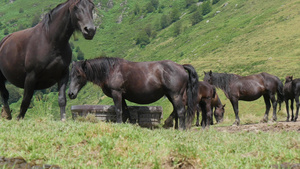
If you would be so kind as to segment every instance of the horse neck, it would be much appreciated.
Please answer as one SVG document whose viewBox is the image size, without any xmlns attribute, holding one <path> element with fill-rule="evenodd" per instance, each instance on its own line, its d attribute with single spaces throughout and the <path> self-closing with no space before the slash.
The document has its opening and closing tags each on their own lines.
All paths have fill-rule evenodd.
<svg viewBox="0 0 300 169">
<path fill-rule="evenodd" d="M 212 77 L 213 79 L 213 85 L 222 90 L 223 90 L 227 97 L 230 93 L 230 87 L 229 87 L 232 80 L 234 80 L 234 78 L 238 78 L 235 75 L 231 74 L 222 74 L 217 73 Z"/>
<path fill-rule="evenodd" d="M 103 82 L 104 83 L 107 76 L 106 77 L 108 71 L 110 70 L 106 67 L 101 64 L 103 64 L 101 60 L 96 62 L 95 62 L 96 60 L 94 59 L 86 63 L 87 70 L 86 72 L 87 80 L 93 83 L 98 85 L 103 86 Z"/>
<path fill-rule="evenodd" d="M 59 43 L 57 45 L 69 43 L 68 42 L 75 29 L 73 27 L 71 21 L 71 16 L 69 11 L 70 1 L 68 2 L 57 7 L 58 8 L 54 10 L 53 13 L 49 14 L 51 16 L 49 16 L 51 21 L 48 22 L 50 22 L 48 28 L 46 28 L 46 31 L 48 31 L 48 37 L 50 40 L 51 41 L 55 43 Z"/>
</svg>

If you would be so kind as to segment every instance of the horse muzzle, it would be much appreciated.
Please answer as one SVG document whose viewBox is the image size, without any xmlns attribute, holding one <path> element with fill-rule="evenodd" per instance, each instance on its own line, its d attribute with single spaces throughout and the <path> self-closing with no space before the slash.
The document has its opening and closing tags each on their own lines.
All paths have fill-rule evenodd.
<svg viewBox="0 0 300 169">
<path fill-rule="evenodd" d="M 82 33 L 85 39 L 90 40 L 92 40 L 96 32 L 96 27 L 94 26 L 86 26 L 85 28 L 84 26 Z"/>
<path fill-rule="evenodd" d="M 75 99 L 77 96 L 77 94 L 72 93 L 74 92 L 69 92 L 68 95 L 70 99 Z"/>
</svg>

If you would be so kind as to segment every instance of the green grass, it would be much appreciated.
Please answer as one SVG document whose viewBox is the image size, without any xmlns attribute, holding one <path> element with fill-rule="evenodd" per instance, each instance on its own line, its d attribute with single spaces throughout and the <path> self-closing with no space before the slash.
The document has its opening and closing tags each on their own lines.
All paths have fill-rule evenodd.
<svg viewBox="0 0 300 169">
<path fill-rule="evenodd" d="M 39 118 L 27 118 L 21 121 L 11 120 L 13 121 L 0 120 L 1 125 L 0 132 L 0 156 L 11 157 L 23 156 L 28 162 L 33 161 L 37 163 L 56 164 L 64 168 L 93 168 L 97 167 L 102 168 L 164 168 L 175 167 L 179 165 L 191 165 L 197 168 L 268 168 L 272 165 L 285 162 L 292 163 L 299 163 L 299 153 L 300 135 L 296 132 L 286 132 L 270 133 L 260 132 L 256 133 L 252 132 L 241 132 L 230 134 L 231 133 L 218 132 L 211 127 L 211 129 L 204 131 L 198 129 L 190 131 L 180 132 L 182 131 L 159 129 L 151 130 L 128 124 L 119 124 L 78 122 L 69 120 L 64 123 L 50 119 L 46 115 Z"/>
</svg>

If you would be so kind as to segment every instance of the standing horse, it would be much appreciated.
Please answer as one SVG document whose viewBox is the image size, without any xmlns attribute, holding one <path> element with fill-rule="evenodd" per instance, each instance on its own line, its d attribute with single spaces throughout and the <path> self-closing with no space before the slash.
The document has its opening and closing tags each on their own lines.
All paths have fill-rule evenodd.
<svg viewBox="0 0 300 169">
<path fill-rule="evenodd" d="M 72 53 L 70 46 L 68 42 L 75 29 L 81 31 L 85 39 L 91 40 L 95 34 L 96 29 L 93 23 L 92 12 L 94 5 L 90 0 L 69 0 L 64 3 L 60 4 L 55 8 L 45 15 L 42 21 L 34 27 L 13 33 L 1 40 L 0 45 L 0 90 L 3 103 L 2 116 L 8 119 L 12 118 L 8 102 L 9 94 L 5 86 L 5 82 L 8 81 L 20 88 L 24 88 L 24 93 L 19 115 L 18 115 L 17 119 L 24 118 L 32 97 L 35 90 L 48 88 L 56 83 L 58 84 L 59 95 L 58 100 L 61 113 L 61 121 L 66 119 L 65 113 L 66 97 L 65 91 L 69 76 L 69 65 L 71 61 Z"/>
<path fill-rule="evenodd" d="M 292 121 L 296 122 L 298 117 L 299 108 L 300 104 L 299 105 L 300 87 L 300 79 L 294 79 L 293 81 L 293 76 L 286 76 L 286 80 L 284 88 L 284 98 L 286 105 L 287 116 L 287 120 L 286 120 L 288 123 L 290 117 L 289 112 L 288 101 L 291 100 L 291 115 L 292 113 L 291 121 Z M 296 102 L 296 116 L 294 117 L 293 107 L 294 99 Z"/>
<path fill-rule="evenodd" d="M 293 107 L 295 97 L 292 86 L 293 76 L 286 76 L 285 81 L 286 79 L 285 84 L 283 90 L 284 95 L 284 99 L 286 106 L 287 115 L 287 119 L 286 121 L 288 122 L 290 117 L 289 110 L 289 105 L 288 103 L 290 99 L 291 101 L 291 107 L 290 105 L 292 117 L 291 121 L 295 120 L 294 119 L 294 114 L 293 109 L 294 105 Z"/>
<path fill-rule="evenodd" d="M 194 116 L 194 112 L 196 108 L 196 104 L 195 100 L 197 96 L 198 84 L 197 86 L 198 76 L 194 68 L 190 65 L 180 65 L 168 60 L 152 62 L 132 62 L 119 58 L 100 57 L 100 58 L 77 62 L 73 62 L 71 73 L 71 81 L 68 94 L 71 99 L 75 99 L 78 93 L 88 80 L 100 86 L 105 95 L 113 99 L 117 116 L 117 122 L 120 123 L 124 120 L 122 116 L 123 113 L 129 114 L 127 111 L 127 106 L 125 100 L 140 104 L 147 104 L 152 103 L 160 99 L 161 97 L 166 96 L 173 105 L 174 111 L 180 119 L 180 129 L 185 129 L 186 126 L 189 128 Z M 185 116 L 186 112 L 184 103 L 183 102 L 183 96 L 186 91 L 188 104 L 187 115 L 187 126 L 185 123 Z M 130 115 L 129 118 L 131 120 Z"/>
<path fill-rule="evenodd" d="M 235 119 L 234 125 L 240 125 L 240 120 L 238 114 L 239 111 L 238 106 L 238 100 L 251 101 L 256 100 L 263 95 L 266 107 L 265 115 L 263 119 L 263 123 L 268 121 L 268 114 L 271 106 L 270 101 L 272 102 L 273 108 L 273 120 L 276 121 L 277 119 L 276 113 L 277 103 L 278 102 L 280 105 L 283 100 L 283 85 L 279 78 L 275 76 L 263 72 L 263 73 L 247 76 L 242 76 L 234 74 L 220 73 L 212 73 L 211 71 L 208 73 L 204 72 L 205 75 L 204 80 L 217 87 L 223 90 L 226 96 L 230 101 L 233 107 L 235 114 L 236 121 Z M 278 101 L 277 99 L 276 101 L 275 97 L 276 92 Z"/>
<path fill-rule="evenodd" d="M 216 97 L 216 92 L 215 87 L 206 82 L 199 81 L 198 84 L 198 93 L 197 102 L 198 106 L 197 107 L 197 120 L 196 125 L 199 126 L 199 108 L 201 108 L 202 114 L 202 119 L 201 124 L 203 128 L 213 123 L 213 119 L 212 114 L 213 107 L 212 104 Z M 169 117 L 165 120 L 163 127 L 166 128 L 173 127 L 173 119 L 175 119 L 175 128 L 178 128 L 178 118 L 174 112 L 172 112 Z M 222 121 L 224 112 L 224 108 L 223 105 L 221 109 L 217 108 L 215 116 L 217 120 Z M 184 95 L 184 101 L 186 104 L 186 95 Z"/>
</svg>

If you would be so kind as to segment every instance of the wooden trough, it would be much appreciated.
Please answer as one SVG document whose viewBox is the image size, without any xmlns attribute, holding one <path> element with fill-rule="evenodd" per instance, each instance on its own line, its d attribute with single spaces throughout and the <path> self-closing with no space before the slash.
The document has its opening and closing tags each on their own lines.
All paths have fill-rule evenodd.
<svg viewBox="0 0 300 169">
<path fill-rule="evenodd" d="M 133 120 L 138 122 L 138 124 L 142 127 L 152 128 L 158 126 L 160 123 L 161 118 L 162 120 L 162 112 L 163 110 L 161 106 L 128 106 L 128 110 Z M 110 122 L 116 122 L 116 115 L 115 111 L 114 106 L 110 105 L 74 105 L 76 106 L 71 106 L 71 110 L 73 119 L 76 119 L 77 115 L 78 116 L 86 117 L 89 114 L 94 114 L 97 119 L 101 121 Z"/>
</svg>

